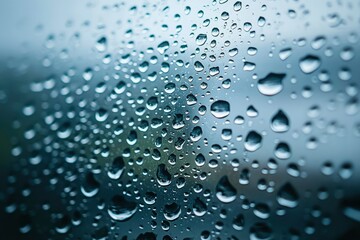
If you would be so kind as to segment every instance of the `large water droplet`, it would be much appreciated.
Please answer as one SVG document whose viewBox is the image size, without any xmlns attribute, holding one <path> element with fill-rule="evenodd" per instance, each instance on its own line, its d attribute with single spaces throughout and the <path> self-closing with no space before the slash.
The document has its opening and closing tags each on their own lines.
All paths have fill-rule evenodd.
<svg viewBox="0 0 360 240">
<path fill-rule="evenodd" d="M 193 207 L 193 213 L 197 216 L 201 216 L 205 215 L 207 211 L 207 207 L 205 203 L 199 198 L 197 197 L 194 202 Z"/>
<path fill-rule="evenodd" d="M 245 224 L 245 219 L 243 214 L 238 214 L 233 220 L 233 221 L 232 225 L 235 230 L 242 230 Z"/>
<path fill-rule="evenodd" d="M 119 179 L 124 169 L 125 163 L 124 165 L 124 161 L 122 157 L 117 157 L 113 160 L 112 165 L 109 169 L 107 173 L 108 173 L 109 178 L 114 179 Z"/>
<path fill-rule="evenodd" d="M 171 182 L 171 175 L 166 168 L 165 164 L 160 164 L 159 166 L 158 164 L 157 172 L 156 174 L 158 183 L 162 186 L 168 186 Z"/>
<path fill-rule="evenodd" d="M 258 133 L 255 131 L 250 131 L 247 136 L 245 140 L 244 145 L 246 150 L 252 152 L 258 150 L 261 146 L 262 140 L 262 136 Z"/>
<path fill-rule="evenodd" d="M 227 101 L 219 100 L 211 104 L 210 110 L 213 116 L 215 116 L 217 118 L 224 118 L 230 114 L 230 105 Z"/>
<path fill-rule="evenodd" d="M 117 221 L 124 221 L 130 218 L 134 215 L 137 210 L 137 205 L 135 202 L 126 200 L 124 197 L 119 195 L 115 195 L 112 199 L 110 204 L 108 208 L 108 213 L 112 219 L 116 220 Z"/>
<path fill-rule="evenodd" d="M 301 58 L 299 64 L 300 68 L 304 73 L 309 74 L 313 72 L 319 68 L 321 64 L 320 58 L 316 56 L 312 55 L 306 55 L 305 57 Z"/>
<path fill-rule="evenodd" d="M 268 224 L 263 222 L 258 222 L 260 223 L 255 223 L 250 229 L 250 240 L 267 240 L 272 239 L 273 231 Z"/>
<path fill-rule="evenodd" d="M 223 176 L 219 181 L 216 187 L 216 195 L 219 200 L 224 203 L 228 203 L 234 201 L 236 198 L 237 192 L 230 182 L 227 176 Z"/>
<path fill-rule="evenodd" d="M 181 213 L 181 206 L 176 203 L 172 203 L 170 204 L 166 204 L 163 209 L 163 213 L 165 218 L 170 221 L 176 220 L 180 215 Z"/>
<path fill-rule="evenodd" d="M 275 132 L 285 132 L 289 130 L 289 122 L 288 118 L 282 110 L 280 110 L 272 117 L 271 122 L 271 129 Z"/>
<path fill-rule="evenodd" d="M 207 35 L 205 34 L 199 34 L 196 38 L 196 44 L 200 46 L 204 45 L 207 40 Z"/>
<path fill-rule="evenodd" d="M 190 139 L 195 142 L 199 141 L 201 139 L 202 135 L 202 128 L 198 126 L 194 127 L 190 134 Z"/>
<path fill-rule="evenodd" d="M 197 72 L 199 72 L 203 70 L 204 68 L 203 64 L 201 62 L 197 61 L 194 63 L 194 67 Z"/>
<path fill-rule="evenodd" d="M 169 43 L 168 41 L 164 41 L 157 46 L 157 50 L 158 50 L 160 54 L 164 54 L 165 52 L 169 47 Z"/>
<path fill-rule="evenodd" d="M 282 82 L 286 75 L 287 74 L 282 74 L 270 73 L 264 78 L 259 80 L 258 83 L 258 89 L 260 92 L 261 93 L 265 95 L 272 96 L 277 94 L 283 89 L 283 85 Z"/>
<path fill-rule="evenodd" d="M 91 172 L 87 172 L 89 173 L 86 173 L 82 184 L 81 187 L 81 192 L 87 197 L 91 197 L 95 196 L 98 192 L 100 187 L 100 184 L 96 179 L 93 173 Z"/>
<path fill-rule="evenodd" d="M 284 142 L 280 142 L 279 145 L 278 143 L 275 149 L 275 156 L 280 159 L 286 159 L 290 158 L 291 154 L 291 150 L 288 144 Z"/>
<path fill-rule="evenodd" d="M 294 187 L 289 183 L 285 183 L 279 190 L 277 196 L 277 200 L 279 204 L 286 207 L 293 208 L 297 206 L 298 204 L 299 195 L 298 194 Z"/>
<path fill-rule="evenodd" d="M 96 51 L 103 52 L 107 49 L 107 39 L 106 37 L 102 37 L 98 39 L 96 43 L 95 48 L 98 50 Z"/>
</svg>

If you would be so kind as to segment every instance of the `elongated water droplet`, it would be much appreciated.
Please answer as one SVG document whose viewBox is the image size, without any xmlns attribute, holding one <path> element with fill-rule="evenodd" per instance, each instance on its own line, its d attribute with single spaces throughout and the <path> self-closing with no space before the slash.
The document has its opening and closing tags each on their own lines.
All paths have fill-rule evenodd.
<svg viewBox="0 0 360 240">
<path fill-rule="evenodd" d="M 113 160 L 112 164 L 113 165 L 109 168 L 108 173 L 109 178 L 114 179 L 119 179 L 121 176 L 125 166 L 124 161 L 122 157 L 117 157 Z"/>
<path fill-rule="evenodd" d="M 157 180 L 159 184 L 159 185 L 164 186 L 168 186 L 171 182 L 171 175 L 166 168 L 165 164 L 161 164 L 159 165 L 158 166 L 156 176 L 157 176 Z"/>
</svg>

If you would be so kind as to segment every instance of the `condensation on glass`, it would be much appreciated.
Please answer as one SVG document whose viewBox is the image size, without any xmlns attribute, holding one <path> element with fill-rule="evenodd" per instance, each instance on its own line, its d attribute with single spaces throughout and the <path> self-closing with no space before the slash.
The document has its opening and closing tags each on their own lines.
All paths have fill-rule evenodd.
<svg viewBox="0 0 360 240">
<path fill-rule="evenodd" d="M 0 141 L 0 199 L 1 235 L 7 239 L 250 239 L 360 239 L 360 116 L 359 111 L 360 49 L 360 0 L 299 1 L 220 0 L 208 1 L 39 1 L 14 0 L 0 2 L 2 36 L 0 44 L 0 126 L 1 132 Z"/>
</svg>

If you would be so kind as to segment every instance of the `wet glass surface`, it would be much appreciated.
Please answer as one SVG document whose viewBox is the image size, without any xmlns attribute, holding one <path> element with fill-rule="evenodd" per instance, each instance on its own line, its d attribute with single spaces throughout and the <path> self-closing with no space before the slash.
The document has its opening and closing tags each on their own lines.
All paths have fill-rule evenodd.
<svg viewBox="0 0 360 240">
<path fill-rule="evenodd" d="M 0 3 L 0 25 L 3 33 L 0 44 L 0 131 L 0 203 L 1 235 L 7 239 L 334 239 L 360 239 L 360 122 L 359 107 L 360 1 L 229 1 L 64 1 L 16 0 Z"/>
</svg>

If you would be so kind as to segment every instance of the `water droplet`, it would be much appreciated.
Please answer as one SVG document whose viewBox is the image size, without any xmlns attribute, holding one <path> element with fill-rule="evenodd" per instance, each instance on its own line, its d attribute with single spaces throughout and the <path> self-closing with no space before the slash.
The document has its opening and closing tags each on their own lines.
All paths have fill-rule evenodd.
<svg viewBox="0 0 360 240">
<path fill-rule="evenodd" d="M 107 173 L 109 177 L 110 178 L 115 180 L 120 178 L 123 172 L 125 164 L 123 158 L 121 157 L 117 157 L 113 160 L 112 165 L 109 169 Z"/>
<path fill-rule="evenodd" d="M 257 150 L 261 147 L 262 141 L 262 136 L 258 133 L 255 131 L 250 131 L 246 137 L 245 140 L 244 145 L 246 150 L 252 152 L 256 151 Z"/>
<path fill-rule="evenodd" d="M 197 61 L 194 63 L 194 67 L 197 72 L 199 72 L 203 70 L 204 68 L 203 64 L 201 62 Z"/>
<path fill-rule="evenodd" d="M 94 196 L 99 192 L 100 184 L 96 179 L 93 173 L 91 172 L 87 172 L 89 173 L 86 173 L 82 184 L 81 187 L 81 192 L 85 195 L 83 196 L 89 197 L 89 198 Z"/>
<path fill-rule="evenodd" d="M 252 71 L 256 68 L 256 64 L 251 62 L 246 61 L 245 63 L 244 61 L 243 70 L 246 71 Z"/>
<path fill-rule="evenodd" d="M 289 126 L 290 126 L 289 120 L 285 113 L 281 110 L 280 110 L 272 117 L 271 122 L 271 129 L 275 132 L 285 132 L 289 130 Z"/>
<path fill-rule="evenodd" d="M 96 112 L 95 117 L 95 119 L 99 122 L 103 122 L 107 119 L 109 114 L 108 113 L 106 109 L 102 108 L 101 108 Z"/>
<path fill-rule="evenodd" d="M 132 217 L 136 212 L 137 210 L 137 205 L 135 202 L 127 200 L 123 196 L 117 195 L 116 195 L 111 199 L 111 203 L 109 205 L 108 209 L 108 213 L 112 219 L 113 219 L 117 221 L 125 221 Z"/>
<path fill-rule="evenodd" d="M 261 93 L 265 95 L 272 96 L 278 94 L 283 88 L 283 86 L 282 82 L 286 75 L 287 74 L 282 74 L 270 73 L 264 78 L 259 80 L 258 83 L 258 89 L 260 92 Z"/>
<path fill-rule="evenodd" d="M 299 64 L 300 68 L 304 73 L 309 74 L 315 71 L 320 67 L 321 63 L 320 58 L 316 56 L 312 55 L 306 55 L 305 57 L 301 58 Z"/>
<path fill-rule="evenodd" d="M 205 215 L 207 211 L 207 207 L 205 203 L 199 198 L 197 197 L 194 202 L 193 207 L 193 213 L 197 216 L 201 216 Z"/>
<path fill-rule="evenodd" d="M 180 217 L 181 212 L 181 208 L 178 204 L 174 202 L 175 203 L 167 204 L 165 205 L 163 209 L 163 213 L 165 218 L 170 221 L 173 221 Z"/>
<path fill-rule="evenodd" d="M 255 205 L 254 212 L 255 216 L 256 216 L 262 219 L 266 219 L 269 218 L 270 214 L 270 209 L 268 205 L 264 203 L 259 203 Z"/>
<path fill-rule="evenodd" d="M 192 131 L 190 133 L 190 139 L 195 142 L 199 141 L 201 139 L 202 135 L 202 128 L 198 126 L 197 126 L 195 127 L 194 127 Z"/>
<path fill-rule="evenodd" d="M 280 142 L 279 145 L 278 143 L 275 149 L 275 156 L 280 159 L 286 159 L 290 158 L 291 154 L 291 152 L 290 148 L 288 144 L 284 142 Z"/>
<path fill-rule="evenodd" d="M 290 48 L 286 48 L 282 49 L 279 53 L 279 56 L 281 60 L 285 60 L 290 57 L 292 53 L 292 49 Z"/>
<path fill-rule="evenodd" d="M 294 187 L 289 183 L 285 183 L 279 190 L 277 196 L 277 200 L 279 204 L 286 207 L 293 208 L 297 206 L 298 204 L 299 195 L 298 194 Z"/>
<path fill-rule="evenodd" d="M 230 182 L 227 176 L 223 176 L 219 181 L 216 186 L 216 195 L 219 200 L 224 203 L 229 203 L 235 200 L 236 198 L 237 192 Z"/>
<path fill-rule="evenodd" d="M 205 34 L 199 34 L 196 38 L 196 44 L 200 46 L 204 45 L 207 40 L 207 35 Z"/>
<path fill-rule="evenodd" d="M 232 225 L 234 229 L 239 231 L 243 229 L 245 224 L 245 219 L 243 214 L 238 214 L 233 220 Z"/>
<path fill-rule="evenodd" d="M 171 175 L 168 171 L 165 165 L 166 164 L 160 164 L 159 166 L 158 164 L 157 173 L 156 171 L 157 182 L 162 186 L 166 186 L 170 185 L 171 181 Z"/>
<path fill-rule="evenodd" d="M 95 48 L 98 50 L 96 51 L 102 52 L 106 51 L 107 47 L 107 39 L 106 37 L 102 37 L 98 39 L 96 43 Z"/>
<path fill-rule="evenodd" d="M 158 50 L 160 54 L 164 54 L 165 52 L 169 47 L 169 43 L 168 41 L 164 41 L 157 46 L 157 50 Z"/>
<path fill-rule="evenodd" d="M 258 222 L 260 223 L 255 223 L 250 229 L 250 240 L 268 240 L 272 239 L 273 231 L 268 224 L 263 222 Z"/>
<path fill-rule="evenodd" d="M 224 118 L 228 116 L 230 113 L 230 105 L 227 101 L 221 100 L 219 100 L 211 104 L 210 110 L 213 116 L 220 119 L 220 118 Z"/>
</svg>

